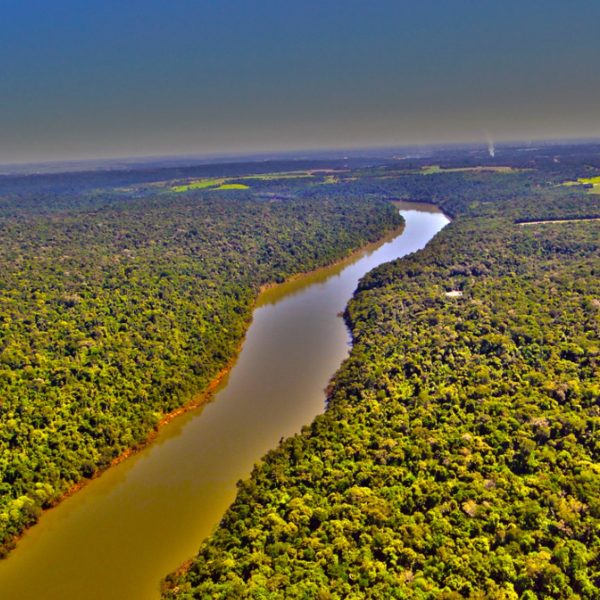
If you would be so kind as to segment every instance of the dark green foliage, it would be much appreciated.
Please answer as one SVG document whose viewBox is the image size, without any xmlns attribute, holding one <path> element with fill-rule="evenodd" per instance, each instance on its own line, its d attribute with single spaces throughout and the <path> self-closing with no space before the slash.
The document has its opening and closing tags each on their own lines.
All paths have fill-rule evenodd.
<svg viewBox="0 0 600 600">
<path fill-rule="evenodd" d="M 382 266 L 366 276 L 345 314 L 354 337 L 353 351 L 331 383 L 328 412 L 269 454 L 241 486 L 235 502 L 185 574 L 168 578 L 167 598 L 447 598 L 598 598 L 600 530 L 599 404 L 600 246 L 598 221 L 522 226 L 516 220 L 599 215 L 599 197 L 557 188 L 553 182 L 540 183 L 547 175 L 532 172 L 508 175 L 461 173 L 399 176 L 377 183 L 382 194 L 436 201 L 457 218 L 422 252 Z"/>
<path fill-rule="evenodd" d="M 9 549 L 12 539 L 75 484 L 104 467 L 128 449 L 142 444 L 164 415 L 188 401 L 214 378 L 235 354 L 247 326 L 259 286 L 331 262 L 401 223 L 393 208 L 383 201 L 366 203 L 357 197 L 291 199 L 285 202 L 267 202 L 244 195 L 164 194 L 125 200 L 111 189 L 104 195 L 95 191 L 96 204 L 74 195 L 6 199 L 0 214 L 0 497 L 0 549 Z"/>
</svg>

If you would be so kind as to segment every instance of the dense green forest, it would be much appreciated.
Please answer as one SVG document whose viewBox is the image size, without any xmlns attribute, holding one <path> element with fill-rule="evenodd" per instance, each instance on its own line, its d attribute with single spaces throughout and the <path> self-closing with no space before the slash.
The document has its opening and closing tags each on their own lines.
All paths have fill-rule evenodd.
<svg viewBox="0 0 600 600">
<path fill-rule="evenodd" d="M 357 193 L 434 202 L 455 218 L 422 252 L 382 266 L 365 277 L 345 314 L 354 339 L 352 352 L 332 381 L 328 394 L 328 410 L 298 435 L 284 441 L 258 464 L 248 480 L 240 482 L 237 499 L 186 571 L 166 578 L 164 596 L 171 598 L 315 598 L 324 599 L 395 598 L 575 598 L 596 599 L 600 585 L 599 347 L 600 307 L 600 222 L 588 221 L 522 225 L 523 221 L 600 217 L 600 197 L 581 187 L 567 187 L 560 184 L 599 171 L 596 154 L 547 153 L 536 163 L 532 154 L 513 156 L 506 164 L 528 169 L 505 173 L 469 171 L 418 173 L 423 164 L 389 165 L 354 172 L 338 189 Z M 470 166 L 453 158 L 447 167 Z"/>
<path fill-rule="evenodd" d="M 40 177 L 0 178 L 0 520 L 0 551 L 7 552 L 20 532 L 75 485 L 106 467 L 124 452 L 142 444 L 165 415 L 189 401 L 229 363 L 243 336 L 260 286 L 329 263 L 400 225 L 401 220 L 388 202 L 352 195 L 328 196 L 323 185 L 317 195 L 291 195 L 284 201 L 235 191 L 171 193 L 167 182 L 157 187 L 97 188 L 89 182 L 106 184 L 108 174 L 79 174 Z M 120 174 L 112 184 L 133 183 L 134 174 Z M 144 173 L 135 181 L 148 179 Z"/>
</svg>

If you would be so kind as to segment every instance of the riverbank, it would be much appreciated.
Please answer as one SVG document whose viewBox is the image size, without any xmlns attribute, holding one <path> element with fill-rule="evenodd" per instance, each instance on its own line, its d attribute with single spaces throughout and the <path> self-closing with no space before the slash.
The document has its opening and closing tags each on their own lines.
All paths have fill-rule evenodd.
<svg viewBox="0 0 600 600">
<path fill-rule="evenodd" d="M 350 252 L 344 256 L 320 267 L 309 271 L 300 272 L 291 276 L 280 282 L 276 282 L 265 284 L 260 287 L 254 308 L 262 304 L 261 298 L 273 291 L 292 284 L 298 281 L 310 277 L 318 280 L 320 275 L 328 273 L 333 268 L 342 268 L 356 260 L 363 254 L 374 251 L 383 244 L 402 234 L 405 228 L 405 221 L 397 227 L 387 231 L 380 239 L 366 244 Z M 395 201 L 390 203 L 395 205 Z"/>
<path fill-rule="evenodd" d="M 383 232 L 382 237 L 375 241 L 350 250 L 341 257 L 312 270 L 295 273 L 279 283 L 275 282 L 261 286 L 249 310 L 250 318 L 245 322 L 244 333 L 237 345 L 234 353 L 227 362 L 210 381 L 206 387 L 193 395 L 190 400 L 171 411 L 163 415 L 144 440 L 125 450 L 111 461 L 106 467 L 97 470 L 89 477 L 84 478 L 74 484 L 47 507 L 42 509 L 36 521 L 5 543 L 0 554 L 0 560 L 6 559 L 32 527 L 34 527 L 40 519 L 93 482 L 115 467 L 146 449 L 157 439 L 164 427 L 178 417 L 200 408 L 212 401 L 213 397 L 230 373 L 237 360 L 245 342 L 247 332 L 252 323 L 252 316 L 257 307 L 261 304 L 261 297 L 285 286 L 309 277 L 318 277 L 333 268 L 341 268 L 357 259 L 363 254 L 374 250 L 391 239 L 399 235 L 403 231 L 404 222 L 397 227 Z"/>
<path fill-rule="evenodd" d="M 459 217 L 423 251 L 378 268 L 365 277 L 345 312 L 355 340 L 351 353 L 332 380 L 327 411 L 296 436 L 282 441 L 239 487 L 238 496 L 211 537 L 206 539 L 187 574 L 170 578 L 166 598 L 217 597 L 464 597 L 596 597 L 598 552 L 594 485 L 594 432 L 597 392 L 598 318 L 598 239 L 595 224 L 579 222 L 570 227 L 551 227 L 541 237 L 535 228 L 514 227 L 515 217 L 526 214 L 539 220 L 577 213 L 568 202 L 563 211 L 542 202 L 528 181 L 506 193 L 494 178 L 475 187 L 471 179 L 450 179 L 448 198 Z M 461 302 L 444 300 L 449 289 L 463 293 Z M 585 198 L 578 213 L 585 216 Z"/>
<path fill-rule="evenodd" d="M 236 496 L 236 481 L 247 478 L 255 464 L 283 438 L 298 432 L 325 409 L 324 388 L 348 353 L 348 332 L 340 315 L 361 277 L 374 267 L 420 248 L 447 221 L 443 216 L 411 211 L 403 234 L 363 253 L 353 264 L 331 268 L 324 280 L 312 276 L 272 289 L 262 296 L 237 361 L 217 391 L 215 400 L 164 425 L 150 445 L 88 484 L 85 488 L 46 514 L 37 527 L 32 528 L 9 558 L 0 564 L 0 587 L 14 597 L 56 599 L 80 598 L 83 593 L 90 600 L 110 598 L 158 597 L 158 582 L 196 552 L 200 541 L 210 534 Z M 33 572 L 44 574 L 34 581 L 27 574 Z"/>
<path fill-rule="evenodd" d="M 246 323 L 244 334 L 240 340 L 235 352 L 227 363 L 211 380 L 206 388 L 196 393 L 190 401 L 164 415 L 142 443 L 128 449 L 111 461 L 110 465 L 104 469 L 98 471 L 91 477 L 73 486 L 53 506 L 45 510 L 50 510 L 93 480 L 100 476 L 112 467 L 117 466 L 129 457 L 133 456 L 149 446 L 159 434 L 162 428 L 178 417 L 198 408 L 213 400 L 214 395 L 230 372 L 237 360 L 245 342 L 247 332 L 252 323 L 252 316 L 257 307 L 261 305 L 261 297 L 271 291 L 309 277 L 317 277 L 336 267 L 342 268 L 356 260 L 362 255 L 376 249 L 388 241 L 402 234 L 405 227 L 404 221 L 400 226 L 384 233 L 383 237 L 378 240 L 352 250 L 344 256 L 318 268 L 293 274 L 281 282 L 274 282 L 262 285 L 254 300 L 250 312 L 251 316 Z"/>
</svg>

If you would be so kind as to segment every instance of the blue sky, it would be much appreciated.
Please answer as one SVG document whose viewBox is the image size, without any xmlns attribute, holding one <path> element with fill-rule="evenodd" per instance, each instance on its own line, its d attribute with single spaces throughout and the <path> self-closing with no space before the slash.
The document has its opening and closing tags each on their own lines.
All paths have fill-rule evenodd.
<svg viewBox="0 0 600 600">
<path fill-rule="evenodd" d="M 485 128 L 498 139 L 600 136 L 600 3 L 596 0 L 571 1 L 401 0 L 262 0 L 108 0 L 64 1 L 0 0 L 0 162 L 134 155 L 235 152 L 304 148 L 394 145 L 482 139 Z"/>
</svg>

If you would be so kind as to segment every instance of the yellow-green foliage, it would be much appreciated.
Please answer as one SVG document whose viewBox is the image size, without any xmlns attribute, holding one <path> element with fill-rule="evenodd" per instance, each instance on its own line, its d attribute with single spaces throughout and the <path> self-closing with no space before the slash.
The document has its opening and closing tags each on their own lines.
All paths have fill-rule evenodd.
<svg viewBox="0 0 600 600">
<path fill-rule="evenodd" d="M 600 193 L 600 176 L 594 176 L 596 177 L 580 178 L 575 181 L 568 181 L 562 184 L 565 186 L 569 186 L 586 185 L 591 186 L 588 193 L 592 193 L 596 194 Z"/>
<path fill-rule="evenodd" d="M 213 189 L 217 190 L 244 190 L 249 189 L 249 186 L 244 184 L 234 183 L 230 183 L 232 184 L 223 184 L 216 188 Z"/>
<path fill-rule="evenodd" d="M 440 173 L 442 170 L 439 165 L 432 165 L 421 168 L 421 172 L 422 174 L 427 175 L 431 174 Z"/>
<path fill-rule="evenodd" d="M 298 170 L 300 171 L 277 172 L 258 174 L 252 174 L 238 177 L 210 178 L 205 178 L 187 182 L 170 187 L 170 191 L 177 192 L 186 192 L 192 190 L 240 190 L 247 189 L 250 187 L 243 183 L 234 183 L 232 182 L 253 181 L 270 182 L 300 179 L 313 179 L 317 176 L 324 176 L 322 183 L 329 184 L 339 183 L 339 179 L 333 174 L 329 174 L 325 171 Z M 437 172 L 441 170 L 437 167 Z"/>
<path fill-rule="evenodd" d="M 580 178 L 578 181 L 583 184 L 600 185 L 600 176 L 595 176 L 597 177 L 584 178 Z"/>
<path fill-rule="evenodd" d="M 195 180 L 185 184 L 178 185 L 171 187 L 171 191 L 178 192 L 186 192 L 191 190 L 208 189 L 224 190 L 243 189 L 248 189 L 249 186 L 241 183 L 227 183 L 234 180 L 239 181 L 253 180 L 266 181 L 270 181 L 294 179 L 311 178 L 315 176 L 307 171 L 298 171 L 296 172 L 288 172 L 257 174 L 233 178 L 211 178 Z"/>
<path fill-rule="evenodd" d="M 582 178 L 578 180 L 581 184 L 590 185 L 593 187 L 588 191 L 595 194 L 600 193 L 600 176 L 596 176 L 598 177 Z"/>
<path fill-rule="evenodd" d="M 594 198 L 550 186 L 543 190 L 531 185 L 535 174 L 456 173 L 427 178 L 420 175 L 377 184 L 380 192 L 434 201 L 457 218 L 421 252 L 381 266 L 364 277 L 345 315 L 353 335 L 353 349 L 329 387 L 328 411 L 267 455 L 238 489 L 238 497 L 185 574 L 170 577 L 166 598 L 340 598 L 471 599 L 597 598 L 600 509 L 598 385 L 599 243 L 594 222 L 574 222 L 567 228 L 549 224 L 545 230 L 514 226 L 518 219 L 584 217 L 594 209 Z M 450 289 L 463 293 L 449 298 Z"/>
<path fill-rule="evenodd" d="M 194 181 L 187 184 L 172 187 L 172 191 L 177 192 L 185 192 L 191 190 L 212 188 L 213 187 L 221 185 L 227 180 L 223 179 L 202 179 L 200 180 Z"/>
<path fill-rule="evenodd" d="M 44 198 L 22 193 L 9 200 L 0 181 L 1 276 L 0 281 L 0 556 L 7 551 L 20 531 L 35 521 L 41 509 L 52 505 L 73 485 L 109 465 L 115 457 L 143 442 L 163 415 L 179 407 L 210 382 L 234 354 L 245 331 L 255 296 L 260 285 L 327 264 L 398 226 L 399 216 L 386 202 L 364 202 L 360 197 L 291 199 L 285 202 L 270 203 L 241 194 L 159 194 L 135 200 L 103 190 L 101 204 L 88 209 L 80 189 L 86 178 L 66 174 L 71 192 L 52 191 Z"/>
</svg>

